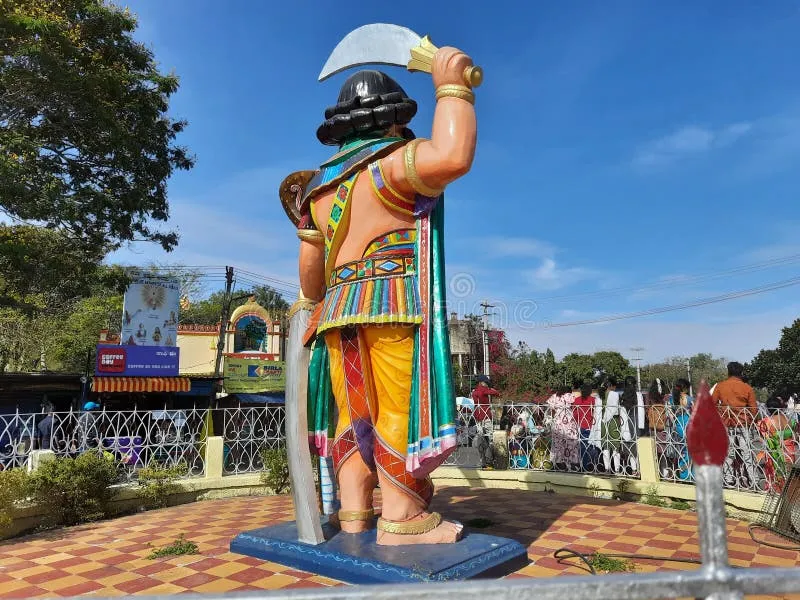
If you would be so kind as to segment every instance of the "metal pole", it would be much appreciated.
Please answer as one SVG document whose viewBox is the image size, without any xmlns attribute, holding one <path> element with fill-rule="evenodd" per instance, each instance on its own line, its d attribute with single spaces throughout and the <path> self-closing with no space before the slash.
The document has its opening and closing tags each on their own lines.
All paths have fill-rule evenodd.
<svg viewBox="0 0 800 600">
<path fill-rule="evenodd" d="M 234 271 L 233 267 L 226 266 L 226 283 L 225 294 L 220 319 L 220 326 L 215 358 L 214 377 L 211 388 L 211 401 L 215 400 L 220 387 L 219 382 L 221 361 L 226 339 L 228 324 L 229 311 L 231 302 L 231 295 Z"/>
<path fill-rule="evenodd" d="M 494 305 L 489 304 L 487 300 L 480 304 L 483 309 L 483 345 L 484 363 L 483 367 L 484 373 L 487 377 L 490 377 L 489 343 L 488 334 L 489 330 L 488 321 L 489 314 L 488 309 L 493 307 Z"/>
<path fill-rule="evenodd" d="M 636 366 L 637 372 L 637 389 L 640 393 L 642 391 L 641 384 L 641 372 L 640 368 L 642 357 L 641 359 L 640 353 L 645 349 L 642 347 L 631 348 L 631 351 L 636 352 L 636 357 L 632 360 L 635 360 L 637 364 Z"/>
</svg>

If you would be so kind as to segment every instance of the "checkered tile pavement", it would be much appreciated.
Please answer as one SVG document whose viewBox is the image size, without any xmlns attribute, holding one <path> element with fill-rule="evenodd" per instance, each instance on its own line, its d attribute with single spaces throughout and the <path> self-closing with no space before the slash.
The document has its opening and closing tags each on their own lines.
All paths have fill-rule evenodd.
<svg viewBox="0 0 800 600">
<path fill-rule="evenodd" d="M 229 553 L 228 543 L 239 532 L 292 519 L 291 499 L 286 496 L 207 501 L 11 540 L 0 544 L 0 598 L 47 597 L 82 595 L 109 596 L 128 594 L 174 594 L 186 592 L 217 592 L 329 586 L 339 582 L 272 563 Z M 695 513 L 606 500 L 516 490 L 453 488 L 439 490 L 433 508 L 464 522 L 480 516 L 494 523 L 482 532 L 514 538 L 529 546 L 530 564 L 509 577 L 543 577 L 584 572 L 575 560 L 560 565 L 552 556 L 554 550 L 566 546 L 585 552 L 634 553 L 665 557 L 696 557 L 698 553 Z M 737 566 L 800 566 L 800 553 L 756 545 L 749 537 L 746 523 L 728 520 L 731 563 Z M 152 560 L 146 558 L 153 548 L 170 544 L 182 534 L 199 545 L 200 554 Z M 638 572 L 696 568 L 690 564 L 636 560 Z M 761 533 L 770 540 L 780 543 L 776 537 Z"/>
</svg>

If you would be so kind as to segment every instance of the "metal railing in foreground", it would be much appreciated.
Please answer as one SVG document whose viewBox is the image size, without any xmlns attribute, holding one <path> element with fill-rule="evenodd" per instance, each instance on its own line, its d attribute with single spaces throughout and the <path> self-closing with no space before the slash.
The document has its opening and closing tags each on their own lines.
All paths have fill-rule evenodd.
<svg viewBox="0 0 800 600">
<path fill-rule="evenodd" d="M 498 600 L 578 600 L 589 599 L 630 600 L 684 597 L 726 600 L 740 599 L 747 595 L 793 593 L 800 592 L 800 568 L 733 568 L 729 565 L 723 490 L 723 465 L 727 455 L 728 435 L 708 393 L 708 386 L 703 384 L 688 432 L 687 443 L 695 469 L 699 538 L 702 566 L 696 570 L 624 575 L 561 577 L 547 579 L 479 580 L 455 583 L 431 583 L 408 585 L 363 586 L 302 590 L 244 593 L 227 593 L 223 595 L 181 595 L 182 599 L 227 600 L 234 598 L 305 600 L 483 600 L 489 597 Z"/>
</svg>

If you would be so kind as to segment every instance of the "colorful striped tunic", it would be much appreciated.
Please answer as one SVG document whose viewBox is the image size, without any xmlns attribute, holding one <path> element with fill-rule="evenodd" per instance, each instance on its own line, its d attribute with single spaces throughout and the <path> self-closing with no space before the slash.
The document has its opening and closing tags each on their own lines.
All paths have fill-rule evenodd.
<svg viewBox="0 0 800 600">
<path fill-rule="evenodd" d="M 361 259 L 337 266 L 331 273 L 318 332 L 349 325 L 389 323 L 404 324 L 420 324 L 423 318 L 417 274 L 417 266 L 415 253 L 416 229 L 405 229 L 391 232 L 375 239 L 367 247 Z"/>
</svg>

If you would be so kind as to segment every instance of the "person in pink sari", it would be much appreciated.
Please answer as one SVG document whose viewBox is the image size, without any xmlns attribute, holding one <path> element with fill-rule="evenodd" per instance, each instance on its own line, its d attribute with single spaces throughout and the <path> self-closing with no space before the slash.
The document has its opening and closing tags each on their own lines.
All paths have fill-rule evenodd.
<svg viewBox="0 0 800 600">
<path fill-rule="evenodd" d="M 572 407 L 575 395 L 566 386 L 560 389 L 547 400 L 552 425 L 551 432 L 551 460 L 556 470 L 576 470 L 580 462 L 579 449 L 578 424 L 574 417 Z"/>
</svg>

